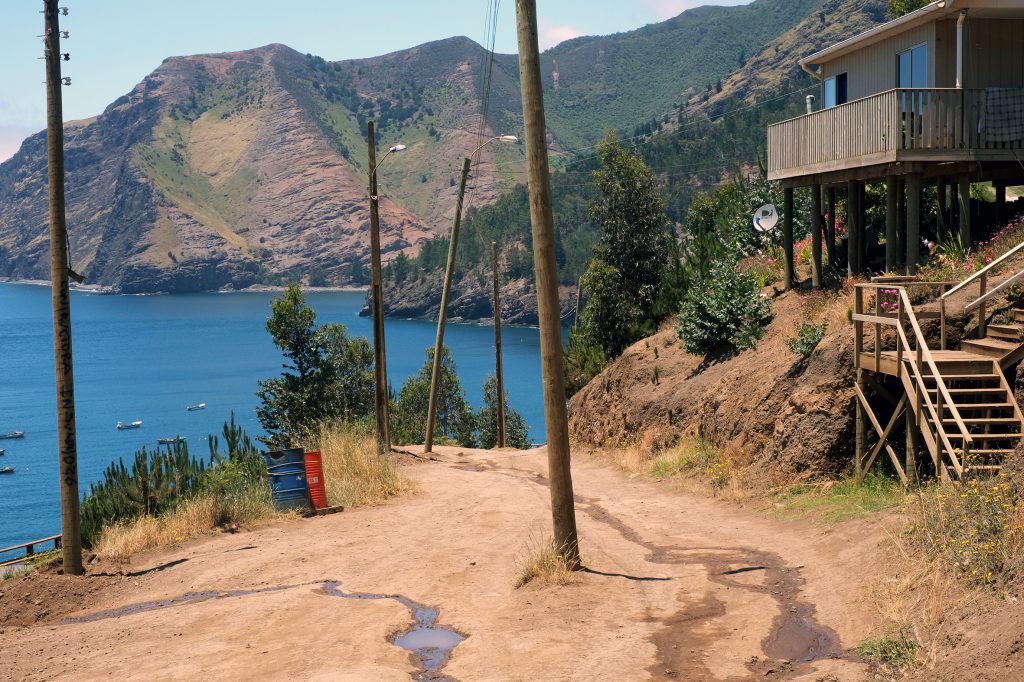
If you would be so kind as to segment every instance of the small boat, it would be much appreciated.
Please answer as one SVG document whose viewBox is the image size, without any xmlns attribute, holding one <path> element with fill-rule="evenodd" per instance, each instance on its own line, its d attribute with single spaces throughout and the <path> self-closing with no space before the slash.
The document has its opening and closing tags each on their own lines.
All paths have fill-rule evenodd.
<svg viewBox="0 0 1024 682">
<path fill-rule="evenodd" d="M 0 456 L 4 455 L 5 453 L 5 449 L 1 448 L 0 449 Z"/>
<path fill-rule="evenodd" d="M 23 431 L 15 431 L 11 433 L 0 434 L 0 439 L 12 439 L 23 438 L 25 434 Z"/>
<path fill-rule="evenodd" d="M 0 474 L 11 474 L 15 472 L 15 468 L 12 466 L 6 466 L 1 468 L 0 469 Z"/>
<path fill-rule="evenodd" d="M 195 405 L 191 405 L 187 407 L 187 411 L 196 411 L 205 409 L 207 403 L 200 403 Z"/>
<path fill-rule="evenodd" d="M 136 420 L 129 423 L 125 423 L 120 421 L 116 423 L 116 428 L 119 430 L 137 429 L 141 427 L 143 421 L 139 420 Z"/>
<path fill-rule="evenodd" d="M 173 438 L 161 438 L 157 440 L 158 444 L 163 445 L 169 445 L 173 444 L 177 442 L 182 442 L 186 440 L 182 437 L 178 436 Z"/>
</svg>

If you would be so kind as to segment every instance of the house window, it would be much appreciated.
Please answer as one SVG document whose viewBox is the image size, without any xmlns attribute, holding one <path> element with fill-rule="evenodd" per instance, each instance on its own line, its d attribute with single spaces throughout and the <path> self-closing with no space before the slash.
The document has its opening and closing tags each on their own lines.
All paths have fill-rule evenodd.
<svg viewBox="0 0 1024 682">
<path fill-rule="evenodd" d="M 928 52 L 926 43 L 897 54 L 897 88 L 926 88 L 928 84 Z"/>
<path fill-rule="evenodd" d="M 842 73 L 824 80 L 824 108 L 830 108 L 839 105 L 844 104 L 848 101 L 847 90 L 847 73 Z"/>
</svg>

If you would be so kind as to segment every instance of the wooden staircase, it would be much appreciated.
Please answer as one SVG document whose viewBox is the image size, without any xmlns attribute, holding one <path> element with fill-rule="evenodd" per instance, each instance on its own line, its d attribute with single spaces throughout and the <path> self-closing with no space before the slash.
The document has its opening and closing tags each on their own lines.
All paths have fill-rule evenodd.
<svg viewBox="0 0 1024 682">
<path fill-rule="evenodd" d="M 858 286 L 855 302 L 855 363 L 858 370 L 856 464 L 861 479 L 884 448 L 902 479 L 909 484 L 917 471 L 913 450 L 910 446 L 902 463 L 888 441 L 901 415 L 908 415 L 907 426 L 920 434 L 923 446 L 931 457 L 937 475 L 943 479 L 962 479 L 971 472 L 997 474 L 1006 458 L 1024 438 L 1024 416 L 1006 379 L 1005 370 L 1024 359 L 1024 310 L 1013 310 L 1011 323 L 985 325 L 983 302 L 998 291 L 982 292 L 979 330 L 984 334 L 981 338 L 962 341 L 958 350 L 946 350 L 944 327 L 939 350 L 930 350 L 917 318 L 945 317 L 944 307 L 941 314 L 915 311 L 906 289 L 911 286 L 940 286 L 945 290 L 951 283 L 873 282 Z M 898 377 L 905 393 L 896 405 L 884 430 L 868 399 L 865 371 Z M 864 352 L 864 325 L 872 328 L 875 347 Z M 868 448 L 867 420 L 875 429 L 877 438 L 872 448 Z M 874 312 L 864 310 L 864 293 L 874 298 Z M 896 330 L 894 349 L 891 335 L 882 335 L 883 327 Z M 980 307 L 977 300 L 968 307 Z"/>
</svg>

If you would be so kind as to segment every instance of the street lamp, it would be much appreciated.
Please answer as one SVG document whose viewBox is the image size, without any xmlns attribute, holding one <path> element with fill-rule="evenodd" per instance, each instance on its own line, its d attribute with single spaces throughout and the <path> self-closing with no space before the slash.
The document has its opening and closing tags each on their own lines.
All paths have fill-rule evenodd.
<svg viewBox="0 0 1024 682">
<path fill-rule="evenodd" d="M 424 449 L 425 453 L 431 453 L 436 417 L 436 406 L 444 333 L 460 226 L 464 194 L 472 157 L 482 148 L 493 141 L 518 142 L 518 138 L 513 135 L 499 135 L 487 139 L 472 151 L 470 155 L 464 158 L 452 230 L 451 234 L 439 313 L 433 359 Z M 503 396 L 498 396 L 499 401 L 503 401 Z M 495 311 L 495 316 L 499 315 L 499 311 Z"/>
<path fill-rule="evenodd" d="M 371 248 L 373 330 L 375 385 L 375 407 L 377 430 L 378 450 L 382 453 L 390 451 L 391 444 L 390 439 L 388 411 L 388 393 L 382 288 L 381 252 L 379 222 L 379 201 L 377 185 L 377 170 L 388 156 L 406 149 L 406 145 L 398 144 L 392 146 L 380 160 L 376 162 L 376 146 L 374 121 L 367 121 L 367 128 L 369 164 L 369 181 Z"/>
</svg>

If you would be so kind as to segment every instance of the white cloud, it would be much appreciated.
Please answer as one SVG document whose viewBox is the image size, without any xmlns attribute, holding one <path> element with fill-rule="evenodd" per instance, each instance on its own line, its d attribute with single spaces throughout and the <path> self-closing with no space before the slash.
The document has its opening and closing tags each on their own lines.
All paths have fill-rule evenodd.
<svg viewBox="0 0 1024 682">
<path fill-rule="evenodd" d="M 660 21 L 675 17 L 686 10 L 705 5 L 729 5 L 746 4 L 751 0 L 642 0 L 644 6 Z"/>
<path fill-rule="evenodd" d="M 557 26 L 551 25 L 547 25 L 542 22 L 538 29 L 538 40 L 540 50 L 545 50 L 567 40 L 585 35 L 585 33 L 581 30 L 569 25 L 563 25 Z"/>
</svg>

